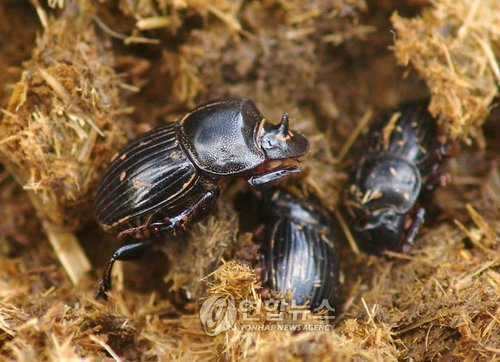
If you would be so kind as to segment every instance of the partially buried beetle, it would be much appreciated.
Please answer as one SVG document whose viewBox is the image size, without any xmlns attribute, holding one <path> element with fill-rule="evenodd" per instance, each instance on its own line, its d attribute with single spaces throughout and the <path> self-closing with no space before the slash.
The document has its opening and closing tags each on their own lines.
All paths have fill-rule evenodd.
<svg viewBox="0 0 500 362">
<path fill-rule="evenodd" d="M 343 205 L 347 211 L 348 222 L 355 238 L 367 252 L 376 253 L 386 249 L 397 250 L 412 244 L 424 218 L 425 210 L 419 204 L 419 199 L 439 181 L 440 169 L 445 151 L 444 138 L 439 129 L 437 122 L 427 110 L 428 102 L 422 101 L 404 104 L 398 109 L 387 111 L 374 121 L 368 132 L 364 152 L 358 163 L 354 165 L 350 181 L 345 189 Z"/>
<path fill-rule="evenodd" d="M 200 106 L 179 120 L 145 133 L 124 147 L 110 164 L 100 180 L 94 205 L 96 219 L 104 230 L 118 234 L 119 238 L 131 242 L 114 252 L 107 264 L 97 296 L 106 298 L 106 293 L 111 287 L 111 269 L 116 260 L 136 260 L 158 235 L 169 232 L 173 233 L 185 227 L 189 222 L 203 218 L 212 211 L 221 190 L 227 182 L 237 178 L 243 178 L 253 187 L 264 185 L 298 171 L 297 159 L 306 153 L 309 147 L 307 139 L 298 132 L 290 130 L 288 114 L 284 113 L 280 123 L 276 125 L 270 123 L 264 118 L 250 99 L 231 99 L 211 102 Z"/>
<path fill-rule="evenodd" d="M 282 190 L 275 189 L 264 192 L 262 203 L 266 216 L 265 227 L 260 237 L 261 253 L 261 259 L 257 269 L 261 269 L 261 277 L 263 286 L 280 293 L 282 297 L 291 292 L 296 305 L 308 305 L 312 311 L 321 311 L 336 315 L 340 304 L 341 294 L 339 275 L 340 271 L 338 253 L 339 238 L 328 212 L 316 199 L 311 198 L 297 197 Z"/>
</svg>

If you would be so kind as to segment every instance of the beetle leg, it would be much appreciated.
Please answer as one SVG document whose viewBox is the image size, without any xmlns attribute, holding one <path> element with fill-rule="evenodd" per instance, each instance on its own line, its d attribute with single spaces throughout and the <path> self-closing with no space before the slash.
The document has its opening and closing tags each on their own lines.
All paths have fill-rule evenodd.
<svg viewBox="0 0 500 362">
<path fill-rule="evenodd" d="M 126 245 L 114 251 L 106 266 L 105 271 L 103 277 L 99 282 L 99 289 L 96 295 L 96 298 L 102 298 L 105 300 L 107 300 L 106 292 L 111 289 L 111 272 L 115 261 L 119 260 L 123 261 L 136 260 L 140 258 L 143 254 L 145 250 L 149 247 L 153 240 L 145 240 L 147 241 L 138 242 L 131 244 Z"/>
<path fill-rule="evenodd" d="M 292 173 L 296 173 L 300 172 L 300 168 L 297 166 L 292 166 L 282 169 L 274 170 L 270 172 L 250 177 L 247 181 L 251 187 L 259 187 L 282 178 Z"/>
<path fill-rule="evenodd" d="M 117 238 L 124 239 L 132 237 L 141 238 L 141 237 L 145 238 L 159 235 L 166 232 L 175 232 L 185 227 L 188 222 L 195 218 L 199 220 L 208 215 L 213 209 L 218 196 L 218 193 L 216 189 L 204 191 L 201 197 L 193 200 L 191 198 L 188 203 L 181 208 L 185 210 L 173 217 L 158 218 L 158 221 L 152 221 L 151 218 L 145 223 L 139 226 L 130 228 L 119 233 Z"/>
<path fill-rule="evenodd" d="M 169 218 L 163 222 L 154 222 L 146 226 L 137 227 L 127 231 L 129 233 L 121 235 L 136 234 L 142 232 L 148 229 L 155 233 L 162 231 L 174 231 L 184 227 L 189 220 L 195 216 L 200 218 L 208 214 L 213 208 L 218 195 L 217 190 L 208 190 L 197 200 L 195 201 L 181 213 L 172 218 Z M 111 289 L 111 271 L 115 261 L 119 261 L 137 260 L 155 239 L 149 239 L 147 240 L 126 245 L 116 250 L 107 263 L 103 277 L 99 282 L 100 286 L 96 296 L 97 298 L 101 297 L 107 301 L 106 292 Z"/>
<path fill-rule="evenodd" d="M 414 244 L 415 239 L 420 227 L 424 221 L 425 217 L 425 209 L 423 208 L 419 208 L 416 213 L 415 219 L 414 220 L 407 234 L 406 241 L 405 239 L 405 243 L 403 246 L 403 252 L 407 252 L 410 246 Z"/>
<path fill-rule="evenodd" d="M 200 219 L 209 214 L 213 210 L 217 196 L 216 191 L 206 191 L 201 198 L 194 203 L 182 213 L 169 221 L 173 222 L 172 223 L 174 228 L 184 227 L 188 221 L 195 217 Z"/>
<path fill-rule="evenodd" d="M 194 219 L 197 220 L 201 219 L 209 214 L 213 210 L 218 194 L 215 190 L 210 190 L 203 193 L 202 196 L 195 200 L 190 201 L 189 206 L 185 207 L 184 211 L 174 217 L 168 218 L 161 222 L 155 222 L 150 224 L 148 228 L 152 229 L 153 233 L 162 233 L 171 231 L 175 232 L 185 227 L 187 223 Z"/>
</svg>

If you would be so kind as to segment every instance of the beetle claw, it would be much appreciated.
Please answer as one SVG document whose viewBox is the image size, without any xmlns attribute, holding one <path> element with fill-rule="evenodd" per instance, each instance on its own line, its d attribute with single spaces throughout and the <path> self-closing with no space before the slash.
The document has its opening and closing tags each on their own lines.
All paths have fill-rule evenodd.
<svg viewBox="0 0 500 362">
<path fill-rule="evenodd" d="M 110 287 L 103 278 L 99 282 L 99 288 L 96 294 L 96 299 L 102 298 L 103 300 L 107 301 L 108 299 L 107 291 L 111 290 L 110 289 Z"/>
</svg>

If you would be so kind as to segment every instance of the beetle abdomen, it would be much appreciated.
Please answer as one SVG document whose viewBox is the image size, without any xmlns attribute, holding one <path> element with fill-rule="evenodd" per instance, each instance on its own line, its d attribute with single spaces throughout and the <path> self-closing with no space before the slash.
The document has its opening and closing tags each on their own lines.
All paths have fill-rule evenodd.
<svg viewBox="0 0 500 362">
<path fill-rule="evenodd" d="M 428 102 L 420 102 L 407 103 L 399 108 L 384 112 L 371 126 L 367 136 L 368 142 L 368 149 L 371 154 L 387 154 L 393 157 L 399 157 L 417 165 L 427 162 L 434 154 L 434 150 L 439 149 L 440 146 L 438 138 L 439 131 L 437 122 L 427 110 Z"/>
<path fill-rule="evenodd" d="M 319 306 L 323 300 L 327 299 L 333 308 L 335 301 L 335 293 L 338 287 L 337 283 L 338 272 L 333 253 L 331 247 L 318 230 L 310 227 L 297 224 L 288 219 L 282 219 L 275 226 L 273 237 L 263 260 L 263 266 L 265 271 L 264 280 L 272 289 L 281 292 L 284 296 L 287 291 L 292 291 L 294 300 L 302 306 L 308 300 L 313 309 Z"/>
<path fill-rule="evenodd" d="M 167 207 L 173 202 L 177 202 L 181 196 L 188 193 L 195 187 L 199 180 L 196 170 L 180 146 L 176 134 L 176 123 L 172 123 L 165 126 L 157 128 L 140 136 L 121 151 L 110 165 L 99 183 L 94 207 L 96 219 L 106 230 L 115 231 L 120 231 L 127 228 L 143 215 L 150 214 Z"/>
<path fill-rule="evenodd" d="M 334 245 L 338 241 L 331 226 L 324 218 L 320 208 L 316 204 L 315 209 L 309 209 L 313 204 L 303 205 L 297 200 L 283 200 L 282 196 L 275 204 L 275 208 L 269 211 L 275 214 L 274 222 L 266 225 L 263 247 L 262 264 L 263 273 L 262 278 L 265 285 L 284 295 L 289 291 L 293 291 L 293 298 L 297 303 L 302 305 L 309 301 L 312 310 L 327 302 L 333 308 L 337 307 L 340 286 L 339 281 L 339 264 Z M 288 207 L 289 216 L 282 216 Z"/>
</svg>

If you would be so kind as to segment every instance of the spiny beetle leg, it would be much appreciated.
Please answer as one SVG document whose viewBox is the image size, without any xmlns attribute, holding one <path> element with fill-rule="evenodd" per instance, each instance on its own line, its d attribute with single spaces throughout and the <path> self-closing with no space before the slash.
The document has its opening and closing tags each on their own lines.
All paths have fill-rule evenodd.
<svg viewBox="0 0 500 362">
<path fill-rule="evenodd" d="M 148 227 L 155 232 L 172 230 L 173 231 L 183 228 L 190 219 L 197 211 L 208 212 L 215 206 L 215 202 L 217 195 L 216 191 L 211 190 L 206 192 L 188 208 L 174 218 L 169 219 L 165 222 L 154 223 L 147 226 L 142 226 L 134 229 L 130 234 L 137 233 Z M 148 239 L 144 241 L 126 245 L 116 250 L 109 260 L 106 266 L 103 278 L 99 282 L 100 286 L 96 296 L 107 300 L 106 292 L 111 289 L 111 271 L 115 261 L 119 260 L 122 261 L 136 260 L 140 258 L 144 252 L 154 240 Z"/>
<path fill-rule="evenodd" d="M 410 246 L 413 245 L 417 234 L 425 218 L 425 209 L 423 208 L 419 208 L 416 213 L 415 218 L 407 234 L 407 236 L 405 242 L 403 246 L 403 252 L 407 252 Z"/>
<path fill-rule="evenodd" d="M 178 230 L 185 228 L 186 225 L 196 213 L 207 214 L 214 208 L 217 197 L 218 196 L 216 191 L 211 190 L 206 192 L 201 196 L 194 200 L 190 200 L 189 205 L 179 214 L 173 217 L 135 227 L 130 228 L 121 232 L 117 237 L 121 239 L 126 239 L 134 236 L 137 237 L 147 237 L 151 235 L 157 235 L 161 233 L 172 232 L 175 234 Z"/>
<path fill-rule="evenodd" d="M 147 240 L 138 242 L 121 247 L 115 251 L 107 263 L 103 277 L 99 282 L 99 289 L 96 295 L 96 298 L 103 298 L 104 300 L 108 300 L 106 292 L 111 289 L 111 272 L 114 264 L 116 260 L 125 261 L 136 260 L 140 258 L 148 247 L 152 244 L 152 240 Z"/>
<path fill-rule="evenodd" d="M 256 187 L 262 186 L 282 178 L 290 174 L 295 173 L 299 173 L 301 169 L 297 166 L 292 166 L 285 168 L 271 171 L 271 172 L 254 176 L 248 179 L 249 186 Z"/>
<path fill-rule="evenodd" d="M 169 219 L 169 225 L 168 229 L 178 230 L 185 227 L 188 222 L 192 219 L 197 217 L 200 218 L 210 213 L 214 208 L 217 197 L 217 193 L 211 190 L 205 192 L 202 196 L 195 201 L 181 213 L 175 217 Z"/>
</svg>

